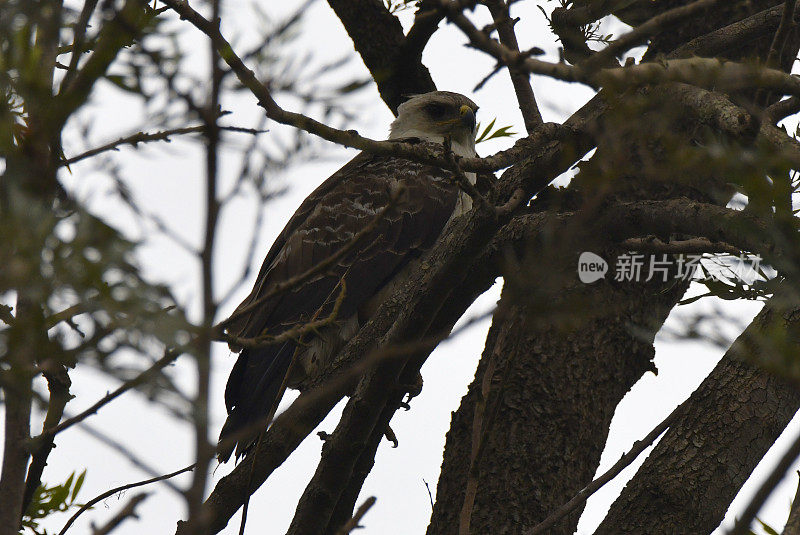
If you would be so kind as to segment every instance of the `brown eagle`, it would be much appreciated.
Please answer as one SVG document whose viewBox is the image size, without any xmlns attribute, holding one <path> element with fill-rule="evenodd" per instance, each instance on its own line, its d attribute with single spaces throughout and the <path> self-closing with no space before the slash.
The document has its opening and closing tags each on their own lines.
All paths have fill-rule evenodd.
<svg viewBox="0 0 800 535">
<path fill-rule="evenodd" d="M 336 321 L 297 342 L 231 349 L 241 351 L 227 382 L 225 400 L 228 416 L 219 437 L 218 459 L 227 462 L 235 446 L 237 457 L 245 454 L 269 422 L 285 386 L 296 388 L 331 362 L 337 351 L 358 331 L 407 270 L 410 263 L 436 242 L 449 220 L 471 208 L 471 199 L 459 190 L 451 171 L 403 158 L 362 152 L 331 176 L 304 200 L 266 255 L 251 294 L 238 306 L 226 331 L 237 338 L 253 338 L 266 334 L 275 334 L 329 315 L 337 303 Z M 398 107 L 398 116 L 391 125 L 389 139 L 441 144 L 448 138 L 455 155 L 475 156 L 476 104 L 463 95 L 440 90 L 412 97 Z M 271 291 L 279 284 L 307 272 L 345 247 L 351 249 L 330 266 L 284 292 Z M 362 228 L 370 231 L 352 242 Z M 474 183 L 474 173 L 466 176 Z"/>
</svg>

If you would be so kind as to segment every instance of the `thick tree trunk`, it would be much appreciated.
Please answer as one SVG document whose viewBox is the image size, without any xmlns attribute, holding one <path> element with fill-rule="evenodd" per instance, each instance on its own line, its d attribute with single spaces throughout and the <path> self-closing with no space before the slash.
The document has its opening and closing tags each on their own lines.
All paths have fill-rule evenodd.
<svg viewBox="0 0 800 535">
<path fill-rule="evenodd" d="M 547 514 L 576 494 L 595 474 L 616 405 L 645 371 L 652 370 L 652 339 L 686 285 L 678 284 L 661 294 L 653 284 L 648 291 L 637 293 L 605 283 L 601 290 L 584 294 L 572 314 L 550 316 L 557 300 L 521 303 L 516 288 L 506 285 L 500 306 L 501 315 L 496 315 L 476 377 L 454 418 L 447 439 L 435 506 L 428 535 L 456 534 L 469 477 L 469 461 L 472 451 L 473 419 L 484 375 L 492 355 L 497 359 L 491 392 L 485 405 L 491 408 L 500 399 L 478 468 L 478 490 L 470 523 L 471 533 L 522 533 L 544 519 Z M 577 314 L 578 309 L 594 312 L 624 299 L 628 306 L 609 317 L 593 313 Z M 573 533 L 580 511 L 553 528 L 552 533 Z"/>
</svg>

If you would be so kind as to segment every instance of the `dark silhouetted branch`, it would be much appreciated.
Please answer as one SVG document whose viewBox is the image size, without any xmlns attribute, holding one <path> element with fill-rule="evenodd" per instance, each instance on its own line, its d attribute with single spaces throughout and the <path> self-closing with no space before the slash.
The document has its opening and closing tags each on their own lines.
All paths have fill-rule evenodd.
<svg viewBox="0 0 800 535">
<path fill-rule="evenodd" d="M 134 488 L 150 484 L 171 478 L 184 473 L 194 470 L 195 465 L 193 464 L 174 472 L 146 480 L 141 481 L 120 486 L 107 491 L 95 497 L 82 506 L 65 524 L 57 535 L 64 535 L 81 514 L 90 509 L 97 503 L 115 494 Z"/>
</svg>

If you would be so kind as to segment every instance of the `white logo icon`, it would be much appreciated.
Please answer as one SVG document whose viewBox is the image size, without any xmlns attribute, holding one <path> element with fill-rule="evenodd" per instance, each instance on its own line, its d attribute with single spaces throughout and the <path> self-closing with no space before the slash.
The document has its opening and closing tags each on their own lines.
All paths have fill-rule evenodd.
<svg viewBox="0 0 800 535">
<path fill-rule="evenodd" d="M 588 284 L 603 278 L 608 271 L 608 264 L 603 258 L 591 252 L 582 252 L 579 258 L 578 265 L 578 275 L 581 282 Z"/>
</svg>

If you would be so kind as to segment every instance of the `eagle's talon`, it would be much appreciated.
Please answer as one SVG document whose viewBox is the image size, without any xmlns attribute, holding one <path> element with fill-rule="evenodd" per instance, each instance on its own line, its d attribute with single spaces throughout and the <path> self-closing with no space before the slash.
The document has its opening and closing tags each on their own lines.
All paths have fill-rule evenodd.
<svg viewBox="0 0 800 535">
<path fill-rule="evenodd" d="M 397 448 L 399 444 L 399 442 L 396 435 L 389 425 L 388 424 L 384 432 L 384 436 L 393 444 L 392 446 L 393 448 Z"/>
<path fill-rule="evenodd" d="M 414 398 L 421 394 L 423 386 L 423 380 L 422 375 L 418 372 L 413 383 L 407 384 L 401 384 L 400 387 L 408 396 L 404 403 L 407 405 Z"/>
</svg>

